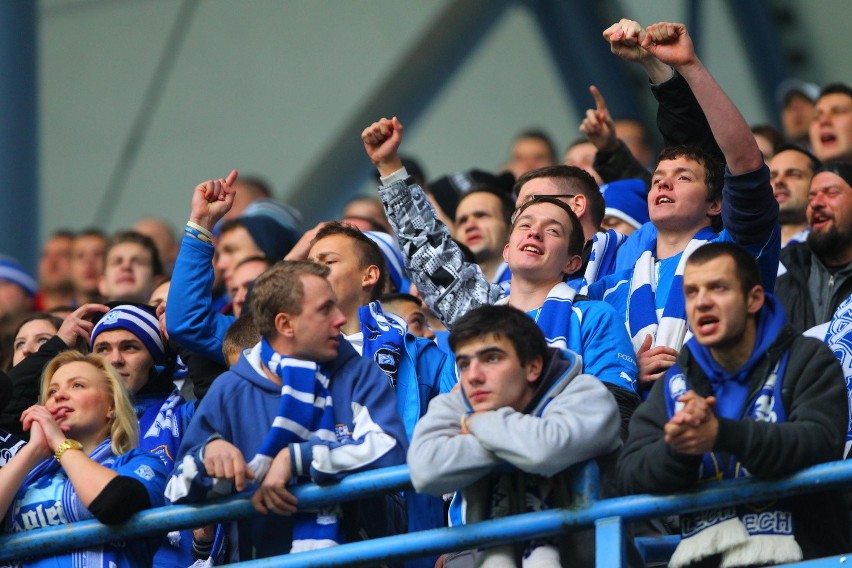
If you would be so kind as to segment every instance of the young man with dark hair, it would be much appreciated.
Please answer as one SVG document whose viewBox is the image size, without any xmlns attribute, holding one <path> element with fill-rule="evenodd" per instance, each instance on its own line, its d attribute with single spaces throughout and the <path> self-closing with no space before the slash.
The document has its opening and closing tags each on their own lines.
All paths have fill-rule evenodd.
<svg viewBox="0 0 852 568">
<path fill-rule="evenodd" d="M 261 482 L 252 499 L 258 511 L 275 513 L 237 523 L 238 542 L 231 544 L 237 561 L 338 544 L 353 535 L 345 523 L 374 537 L 373 528 L 385 534 L 394 521 L 384 509 L 386 498 L 370 499 L 371 514 L 353 519 L 348 513 L 342 517 L 338 506 L 315 512 L 298 511 L 296 501 L 287 488 L 299 481 L 330 482 L 355 472 L 403 463 L 407 440 L 388 379 L 372 362 L 358 355 L 339 333 L 346 321 L 327 278 L 329 269 L 313 262 L 279 262 L 258 278 L 253 289 L 250 308 L 262 341 L 241 356 L 237 364 L 213 383 L 185 436 L 178 460 L 178 466 L 168 485 L 167 496 L 175 502 L 202 501 L 213 492 L 221 495 L 244 490 L 254 478 Z M 297 414 L 302 404 L 310 404 L 317 411 Z M 286 416 L 298 427 L 288 428 L 279 418 Z M 365 517 L 373 524 L 363 525 Z"/>
<path fill-rule="evenodd" d="M 551 139 L 544 131 L 537 129 L 529 129 L 518 134 L 513 141 L 510 154 L 510 160 L 505 169 L 509 171 L 517 178 L 528 171 L 557 163 L 557 157 L 556 148 Z"/>
<path fill-rule="evenodd" d="M 774 296 L 763 289 L 759 267 L 750 253 L 732 243 L 712 243 L 697 249 L 687 261 L 682 281 L 687 315 L 694 337 L 685 344 L 676 362 L 653 387 L 649 399 L 635 411 L 626 445 L 619 463 L 619 484 L 624 493 L 666 493 L 686 490 L 708 481 L 745 477 L 776 478 L 815 464 L 841 459 L 849 415 L 842 371 L 830 350 L 817 340 L 801 336 L 786 324 L 784 311 Z M 697 513 L 681 517 L 682 540 L 669 565 L 684 566 L 702 561 L 701 566 L 762 566 L 830 555 L 850 550 L 849 518 L 844 498 L 826 493 Z"/>
<path fill-rule="evenodd" d="M 379 300 L 385 313 L 397 316 L 405 322 L 408 332 L 418 337 L 424 337 L 431 340 L 435 339 L 436 335 L 429 325 L 427 316 L 421 299 L 411 294 L 405 293 L 392 293 L 390 294 L 384 294 Z"/>
<path fill-rule="evenodd" d="M 418 491 L 439 495 L 461 489 L 466 503 L 466 523 L 518 513 L 564 506 L 566 478 L 561 475 L 571 465 L 611 454 L 620 448 L 617 405 L 597 378 L 582 372 L 582 362 L 575 352 L 548 347 L 542 332 L 529 316 L 510 306 L 480 306 L 459 319 L 449 337 L 458 365 L 461 389 L 435 398 L 417 426 L 408 455 L 412 481 Z M 587 535 L 574 534 L 560 538 L 563 553 L 562 564 L 555 540 L 539 539 L 525 543 L 522 566 L 594 565 L 594 550 Z M 480 551 L 482 566 L 516 565 L 517 551 L 510 545 Z M 517 473 L 490 475 L 498 466 L 507 463 L 521 470 Z M 515 494 L 521 486 L 524 495 Z"/>
<path fill-rule="evenodd" d="M 134 231 L 121 231 L 113 235 L 107 243 L 105 251 L 104 271 L 99 287 L 100 294 L 108 301 L 125 301 L 143 304 L 147 303 L 154 289 L 163 277 L 163 269 L 156 246 L 150 238 Z"/>
<path fill-rule="evenodd" d="M 635 57 L 655 62 L 686 83 L 688 95 L 693 96 L 701 116 L 689 119 L 687 123 L 704 121 L 727 163 L 724 170 L 706 146 L 677 146 L 664 149 L 653 174 L 648 200 L 650 222 L 634 233 L 618 251 L 617 271 L 590 285 L 587 291 L 590 297 L 604 300 L 616 309 L 627 327 L 639 360 L 639 384 L 646 388 L 671 365 L 687 334 L 686 318 L 680 287 L 685 260 L 697 248 L 711 241 L 733 241 L 743 246 L 758 259 L 763 283 L 768 291 L 774 288 L 780 250 L 780 229 L 778 225 L 778 204 L 773 195 L 768 170 L 748 125 L 736 107 L 700 61 L 684 25 L 662 22 L 642 30 L 635 21 L 623 20 L 604 32 L 614 51 L 624 50 L 643 53 Z M 717 233 L 722 221 L 724 229 Z"/>
</svg>

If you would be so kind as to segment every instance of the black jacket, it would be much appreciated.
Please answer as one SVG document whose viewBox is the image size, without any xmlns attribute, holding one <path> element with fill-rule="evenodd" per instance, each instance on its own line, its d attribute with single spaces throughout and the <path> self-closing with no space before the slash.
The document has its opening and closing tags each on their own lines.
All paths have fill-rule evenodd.
<svg viewBox="0 0 852 568">
<path fill-rule="evenodd" d="M 845 382 L 841 368 L 831 351 L 821 341 L 801 336 L 786 325 L 750 376 L 750 388 L 754 394 L 765 381 L 775 363 L 786 350 L 790 355 L 782 386 L 782 402 L 789 418 L 781 424 L 744 420 L 719 419 L 719 430 L 714 450 L 733 454 L 756 478 L 769 479 L 777 478 L 817 464 L 841 459 L 847 430 L 849 414 Z M 636 410 L 630 424 L 630 433 L 618 465 L 618 482 L 621 493 L 669 493 L 693 488 L 698 480 L 701 457 L 681 454 L 670 448 L 663 440 L 663 428 L 668 419 L 664 396 L 664 378 L 654 385 L 649 399 Z M 806 559 L 848 552 L 852 547 L 852 538 L 845 496 L 837 491 L 792 497 L 790 503 L 795 521 L 795 536 Z M 714 394 L 709 380 L 687 348 L 681 351 L 678 362 L 690 388 L 704 397 Z"/>
<path fill-rule="evenodd" d="M 806 243 L 792 243 L 781 250 L 781 262 L 788 271 L 776 280 L 775 294 L 781 302 L 783 306 L 790 324 L 796 331 L 803 332 L 812 327 L 825 322 L 816 320 L 810 297 L 815 294 L 824 294 L 825 291 L 813 290 L 809 289 L 808 281 L 813 263 L 813 254 Z M 832 314 L 842 301 L 852 294 L 852 277 L 848 276 L 844 278 L 839 278 L 832 290 L 829 299 Z"/>
</svg>

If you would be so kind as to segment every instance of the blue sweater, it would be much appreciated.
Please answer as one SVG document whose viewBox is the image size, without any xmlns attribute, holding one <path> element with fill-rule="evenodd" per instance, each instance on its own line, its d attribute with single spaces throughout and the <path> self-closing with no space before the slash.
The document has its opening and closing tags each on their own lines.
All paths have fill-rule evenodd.
<svg viewBox="0 0 852 568">
<path fill-rule="evenodd" d="M 314 440 L 294 445 L 291 453 L 299 452 L 306 467 L 301 471 L 294 467 L 294 474 L 321 483 L 333 482 L 353 472 L 404 464 L 407 441 L 404 427 L 398 415 L 390 383 L 386 376 L 374 363 L 359 356 L 347 341 L 342 341 L 337 359 L 326 365 L 334 404 L 336 429 L 339 442 L 335 444 Z M 217 436 L 235 445 L 248 461 L 256 454 L 277 413 L 281 388 L 260 372 L 259 347 L 244 353 L 233 368 L 216 379 L 207 395 L 202 401 L 183 439 L 167 494 L 176 503 L 204 500 L 213 486 L 213 480 L 207 475 L 200 457 L 206 443 Z M 238 523 L 240 559 L 289 553 L 290 545 L 291 519 L 269 514 Z"/>
</svg>

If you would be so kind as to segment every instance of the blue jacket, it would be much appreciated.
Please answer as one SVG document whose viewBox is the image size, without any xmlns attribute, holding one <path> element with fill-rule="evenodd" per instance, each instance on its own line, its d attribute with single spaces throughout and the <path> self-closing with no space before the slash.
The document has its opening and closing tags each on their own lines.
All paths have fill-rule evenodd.
<svg viewBox="0 0 852 568">
<path fill-rule="evenodd" d="M 404 427 L 396 411 L 392 390 L 386 375 L 372 362 L 360 357 L 348 342 L 342 340 L 337 359 L 324 366 L 330 378 L 339 444 L 317 441 L 304 442 L 293 448 L 293 456 L 297 450 L 310 466 L 303 471 L 294 468 L 294 474 L 307 477 L 318 483 L 335 481 L 351 473 L 405 463 L 407 441 Z M 204 468 L 201 452 L 208 441 L 218 436 L 236 446 L 248 461 L 257 453 L 276 416 L 281 395 L 279 387 L 259 371 L 259 347 L 243 353 L 236 365 L 216 379 L 199 406 L 181 445 L 175 470 L 170 479 L 167 496 L 176 503 L 204 500 L 214 485 Z M 290 548 L 291 519 L 269 514 L 238 523 L 239 558 L 265 557 L 288 553 Z M 321 444 L 328 448 L 313 452 Z M 378 513 L 375 522 L 385 521 Z M 372 527 L 365 527 L 369 535 Z"/>
<path fill-rule="evenodd" d="M 203 355 L 214 361 L 225 364 L 224 356 L 222 352 L 222 342 L 227 330 L 236 319 L 232 316 L 224 315 L 214 310 L 212 294 L 214 277 L 212 263 L 215 247 L 185 234 L 174 267 L 166 308 L 167 329 L 170 338 L 195 353 Z"/>
<path fill-rule="evenodd" d="M 397 377 L 396 397 L 398 411 L 403 420 L 408 442 L 412 437 L 416 423 L 426 413 L 429 403 L 435 396 L 450 392 L 457 382 L 454 358 L 441 350 L 434 341 L 406 333 L 404 341 L 404 355 L 401 359 Z M 408 516 L 408 532 L 415 532 L 445 526 L 445 516 L 442 498 L 407 490 L 404 493 Z M 431 568 L 435 563 L 437 556 L 424 557 L 405 561 L 406 568 Z"/>
</svg>

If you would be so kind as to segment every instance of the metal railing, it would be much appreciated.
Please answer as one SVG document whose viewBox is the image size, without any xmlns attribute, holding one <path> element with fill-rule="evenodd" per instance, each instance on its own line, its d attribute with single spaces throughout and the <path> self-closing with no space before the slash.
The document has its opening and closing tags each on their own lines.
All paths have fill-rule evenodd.
<svg viewBox="0 0 852 568">
<path fill-rule="evenodd" d="M 780 480 L 764 481 L 741 479 L 707 484 L 698 490 L 669 495 L 638 495 L 599 500 L 599 484 L 596 464 L 588 463 L 576 470 L 573 483 L 576 498 L 572 508 L 529 513 L 457 527 L 436 529 L 346 544 L 334 548 L 239 563 L 240 567 L 281 566 L 354 566 L 441 553 L 548 536 L 588 527 L 596 527 L 597 566 L 610 568 L 624 565 L 624 526 L 627 522 L 769 499 L 823 491 L 852 486 L 852 462 L 833 462 L 812 467 Z M 0 561 L 52 554 L 111 541 L 160 534 L 164 531 L 248 518 L 257 514 L 246 495 L 242 494 L 211 503 L 165 507 L 141 512 L 123 524 L 109 527 L 93 520 L 0 537 Z M 407 465 L 351 475 L 337 484 L 329 486 L 306 485 L 294 488 L 293 492 L 302 507 L 312 507 L 361 498 L 411 487 Z M 837 565 L 846 559 L 838 557 L 819 565 Z M 663 541 L 663 546 L 670 546 L 670 541 Z"/>
</svg>

